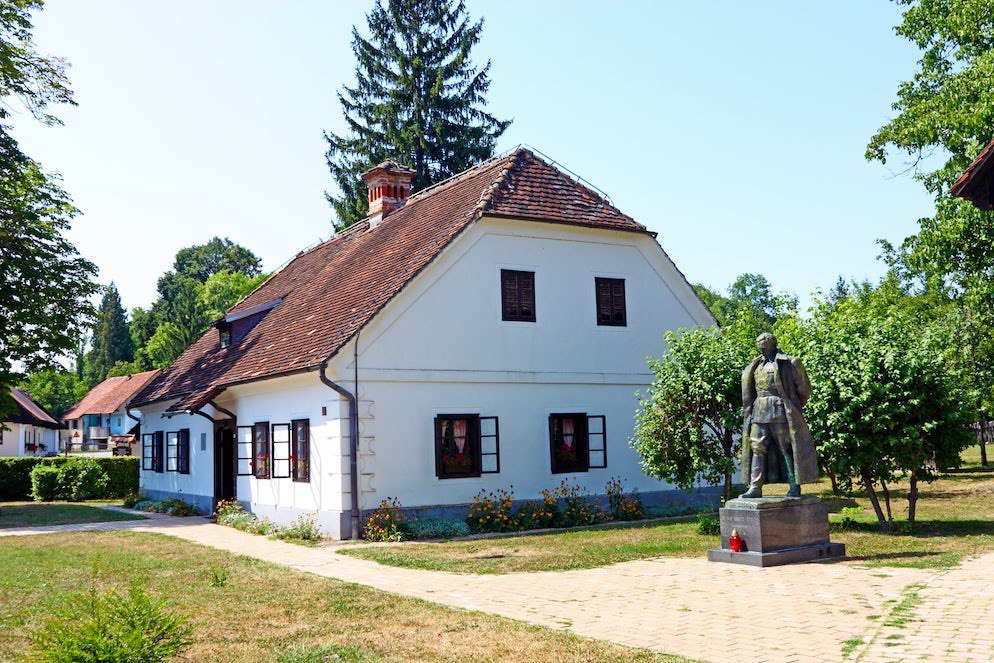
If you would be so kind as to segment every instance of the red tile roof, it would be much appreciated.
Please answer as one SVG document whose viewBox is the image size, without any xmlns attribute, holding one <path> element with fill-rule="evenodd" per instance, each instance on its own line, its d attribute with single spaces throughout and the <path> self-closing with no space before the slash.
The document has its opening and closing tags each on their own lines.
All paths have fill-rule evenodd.
<svg viewBox="0 0 994 663">
<path fill-rule="evenodd" d="M 18 388 L 11 388 L 10 393 L 18 408 L 18 413 L 7 419 L 6 422 L 28 424 L 49 428 L 59 428 L 60 424 L 39 404 L 25 391 Z"/>
<path fill-rule="evenodd" d="M 994 208 L 994 201 L 991 197 L 992 182 L 994 182 L 994 140 L 992 140 L 980 153 L 954 184 L 950 191 L 952 195 L 973 201 L 976 206 L 982 209 L 988 210 Z M 985 190 L 977 191 L 978 184 L 981 189 L 987 188 Z"/>
<path fill-rule="evenodd" d="M 465 228 L 485 214 L 643 233 L 648 231 L 603 198 L 526 149 L 520 148 L 504 156 L 488 160 L 448 180 L 413 194 L 402 206 L 373 228 L 365 220 L 330 240 L 301 253 L 231 310 L 229 314 L 281 299 L 240 342 L 220 348 L 217 330 L 209 330 L 134 399 L 135 405 L 178 399 L 172 410 L 196 409 L 227 385 L 313 369 L 336 352 Z"/>
<path fill-rule="evenodd" d="M 70 408 L 62 417 L 64 421 L 76 419 L 88 414 L 109 414 L 115 412 L 123 405 L 129 401 L 153 379 L 159 374 L 158 369 L 130 375 L 108 378 L 89 391 L 81 400 Z"/>
</svg>

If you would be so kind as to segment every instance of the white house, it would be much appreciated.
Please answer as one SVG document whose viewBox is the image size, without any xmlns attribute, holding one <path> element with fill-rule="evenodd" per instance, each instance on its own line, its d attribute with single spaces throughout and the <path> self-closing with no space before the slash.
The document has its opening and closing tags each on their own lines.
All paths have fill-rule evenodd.
<svg viewBox="0 0 994 663">
<path fill-rule="evenodd" d="M 138 424 L 137 416 L 129 413 L 128 406 L 133 397 L 158 374 L 158 369 L 134 374 L 107 378 L 88 392 L 84 397 L 65 412 L 62 418 L 65 426 L 63 445 L 69 444 L 71 450 L 84 451 L 104 451 L 119 446 L 137 447 L 136 433 L 131 433 Z"/>
<path fill-rule="evenodd" d="M 57 447 L 59 423 L 38 403 L 25 391 L 16 388 L 11 388 L 10 393 L 17 410 L 0 424 L 0 456 L 41 456 L 58 451 Z"/>
<path fill-rule="evenodd" d="M 334 238 L 301 253 L 241 302 L 132 401 L 143 417 L 141 489 L 154 498 L 178 495 L 209 510 L 216 500 L 235 498 L 257 514 L 285 524 L 301 513 L 316 512 L 322 528 L 336 537 L 355 537 L 361 517 L 389 496 L 422 513 L 463 513 L 478 491 L 512 487 L 516 499 L 530 499 L 569 476 L 599 495 L 610 477 L 622 477 L 649 502 L 688 498 L 669 486 L 645 476 L 629 443 L 639 392 L 652 381 L 645 359 L 662 351 L 662 332 L 716 321 L 648 230 L 612 206 L 608 201 L 527 150 L 519 149 L 409 196 L 412 171 L 388 161 L 363 174 L 369 186 L 370 217 Z"/>
</svg>

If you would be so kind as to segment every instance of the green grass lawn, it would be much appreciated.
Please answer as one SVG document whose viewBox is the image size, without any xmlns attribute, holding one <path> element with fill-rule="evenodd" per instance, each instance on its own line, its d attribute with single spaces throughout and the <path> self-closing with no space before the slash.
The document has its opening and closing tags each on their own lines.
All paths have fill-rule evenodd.
<svg viewBox="0 0 994 663">
<path fill-rule="evenodd" d="M 907 484 L 896 484 L 890 487 L 896 529 L 890 533 L 880 531 L 869 502 L 862 493 L 833 497 L 827 481 L 806 487 L 805 491 L 828 499 L 834 512 L 830 517 L 837 528 L 845 516 L 837 512 L 846 507 L 861 507 L 859 515 L 847 516 L 854 522 L 843 531 L 832 532 L 832 540 L 846 543 L 849 563 L 874 566 L 904 566 L 922 568 L 946 568 L 958 564 L 963 557 L 994 550 L 994 468 L 979 467 L 979 449 L 973 448 L 965 452 L 963 467 L 922 488 L 915 531 L 909 535 L 902 526 L 907 516 Z M 638 524 L 621 528 L 432 543 L 408 543 L 386 546 L 344 547 L 339 552 L 395 566 L 483 574 L 590 568 L 619 562 L 663 556 L 704 558 L 706 549 L 719 546 L 718 537 L 698 535 L 694 522 L 668 522 L 659 524 Z M 770 487 L 769 494 L 786 492 L 786 485 Z"/>
<path fill-rule="evenodd" d="M 453 609 L 420 600 L 397 596 L 358 585 L 327 579 L 157 534 L 130 532 L 97 532 L 0 538 L 0 661 L 30 657 L 29 636 L 71 593 L 89 589 L 125 589 L 133 579 L 139 579 L 150 593 L 167 596 L 171 610 L 189 616 L 196 629 L 194 646 L 183 655 L 189 661 L 449 660 L 582 661 L 673 661 L 684 660 L 588 639 L 487 614 Z M 223 586 L 210 586 L 211 568 L 227 576 Z"/>
<path fill-rule="evenodd" d="M 0 529 L 40 526 L 44 526 L 146 519 L 138 514 L 129 514 L 98 508 L 89 504 L 71 503 L 6 502 L 0 504 Z"/>
</svg>

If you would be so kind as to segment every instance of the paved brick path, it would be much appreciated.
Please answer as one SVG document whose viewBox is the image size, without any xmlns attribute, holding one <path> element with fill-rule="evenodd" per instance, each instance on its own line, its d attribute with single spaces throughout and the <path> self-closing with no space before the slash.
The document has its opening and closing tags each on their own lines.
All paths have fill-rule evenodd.
<svg viewBox="0 0 994 663">
<path fill-rule="evenodd" d="M 289 566 L 299 570 L 466 609 L 479 610 L 592 637 L 704 660 L 801 661 L 843 661 L 843 646 L 850 641 L 848 660 L 873 661 L 919 660 L 928 654 L 932 660 L 992 660 L 994 604 L 994 553 L 941 573 L 912 569 L 867 569 L 841 564 L 813 564 L 764 569 L 715 564 L 695 559 L 664 558 L 629 562 L 591 570 L 479 576 L 396 568 L 337 554 L 333 547 L 309 548 L 252 535 L 209 523 L 205 518 L 168 518 L 96 524 L 93 529 L 136 529 L 167 534 L 212 547 Z"/>
</svg>

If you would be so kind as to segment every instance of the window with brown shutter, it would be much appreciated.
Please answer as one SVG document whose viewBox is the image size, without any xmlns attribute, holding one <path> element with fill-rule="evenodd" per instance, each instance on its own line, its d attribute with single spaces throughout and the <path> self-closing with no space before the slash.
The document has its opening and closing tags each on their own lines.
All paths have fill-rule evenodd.
<svg viewBox="0 0 994 663">
<path fill-rule="evenodd" d="M 502 320 L 509 321 L 536 322 L 535 304 L 535 272 L 501 269 Z"/>
<path fill-rule="evenodd" d="M 596 277 L 595 282 L 597 317 L 597 324 L 601 326 L 627 326 L 625 287 L 625 279 L 606 278 Z"/>
<path fill-rule="evenodd" d="M 253 474 L 258 479 L 269 479 L 271 474 L 271 453 L 269 435 L 269 422 L 256 422 L 253 428 Z"/>
</svg>

